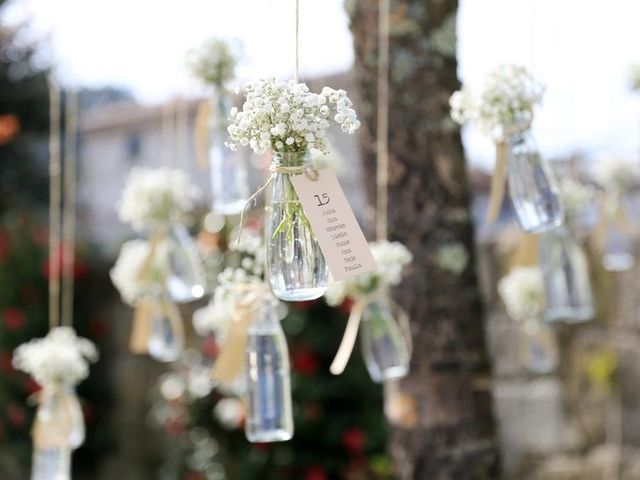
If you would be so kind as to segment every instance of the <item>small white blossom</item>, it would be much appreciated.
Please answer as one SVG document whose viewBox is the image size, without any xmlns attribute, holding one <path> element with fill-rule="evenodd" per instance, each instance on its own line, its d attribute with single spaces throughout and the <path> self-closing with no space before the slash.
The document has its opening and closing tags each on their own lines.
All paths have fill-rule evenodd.
<svg viewBox="0 0 640 480">
<path fill-rule="evenodd" d="M 17 347 L 14 352 L 13 359 L 13 364 L 15 368 L 31 375 L 38 384 L 43 385 L 53 383 L 60 383 L 66 385 L 74 386 L 89 375 L 89 362 L 95 362 L 98 358 L 98 352 L 93 342 L 87 339 L 78 337 L 72 327 L 56 327 L 50 331 L 46 337 L 32 340 Z"/>
<path fill-rule="evenodd" d="M 622 192 L 635 185 L 640 184 L 640 163 L 637 161 L 614 157 L 600 159 L 593 168 L 593 176 L 595 181 L 600 185 L 607 190 L 614 190 L 618 192 Z"/>
<path fill-rule="evenodd" d="M 377 265 L 377 271 L 363 274 L 338 282 L 330 282 L 325 293 L 325 299 L 329 305 L 339 305 L 348 297 L 362 295 L 369 293 L 380 285 L 392 286 L 397 285 L 402 281 L 402 271 L 413 259 L 411 252 L 399 242 L 380 241 L 382 242 L 370 242 L 370 248 Z"/>
<path fill-rule="evenodd" d="M 560 183 L 560 188 L 559 190 L 566 216 L 570 219 L 573 218 L 581 212 L 588 204 L 594 200 L 596 191 L 591 185 L 577 182 L 569 178 L 563 178 Z"/>
<path fill-rule="evenodd" d="M 329 117 L 346 133 L 352 134 L 359 128 L 360 124 L 351 101 L 344 90 L 335 90 L 325 86 L 320 94 L 311 93 L 305 84 L 279 81 L 272 78 L 249 83 L 244 88 L 246 99 L 241 111 L 231 115 L 231 124 L 228 129 L 229 134 L 228 147 L 234 150 L 239 145 L 249 145 L 256 153 L 261 154 L 271 150 L 279 152 L 302 152 L 312 147 L 327 152 L 326 132 L 330 125 Z"/>
<path fill-rule="evenodd" d="M 521 321 L 538 317 L 542 312 L 544 308 L 544 294 L 542 274 L 538 266 L 530 267 L 516 267 L 507 275 L 500 280 L 498 284 L 498 291 L 510 317 L 514 320 Z"/>
<path fill-rule="evenodd" d="M 150 243 L 145 240 L 138 239 L 125 242 L 122 246 L 115 264 L 110 271 L 110 277 L 114 285 L 119 292 L 123 301 L 132 307 L 137 301 L 146 291 L 148 287 L 147 283 L 141 280 L 139 274 L 144 263 L 150 252 Z M 159 259 L 163 257 L 162 253 L 158 252 L 153 268 L 162 268 L 161 264 Z"/>
<path fill-rule="evenodd" d="M 166 225 L 182 216 L 192 209 L 199 194 L 197 187 L 191 183 L 186 173 L 180 170 L 167 168 L 144 168 L 136 167 L 131 170 L 124 188 L 118 210 L 118 214 L 121 221 L 130 224 L 136 230 L 140 231 Z"/>
<path fill-rule="evenodd" d="M 504 140 L 509 130 L 514 129 L 528 129 L 532 123 L 535 106 L 541 103 L 544 90 L 543 86 L 535 80 L 524 67 L 513 65 L 503 65 L 487 75 L 481 87 L 477 90 L 464 86 L 460 91 L 454 92 L 450 99 L 451 115 L 452 119 L 461 125 L 469 121 L 475 122 L 481 131 L 497 140 Z"/>
</svg>

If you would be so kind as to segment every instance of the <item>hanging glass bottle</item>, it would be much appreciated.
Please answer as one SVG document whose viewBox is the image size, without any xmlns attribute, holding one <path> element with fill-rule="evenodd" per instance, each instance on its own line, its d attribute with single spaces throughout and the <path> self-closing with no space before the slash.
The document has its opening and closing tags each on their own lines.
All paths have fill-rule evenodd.
<svg viewBox="0 0 640 480">
<path fill-rule="evenodd" d="M 380 383 L 385 381 L 404 377 L 408 373 L 410 358 L 410 349 L 388 304 L 382 299 L 374 299 L 365 306 L 362 315 L 362 321 L 360 326 L 361 344 L 366 367 L 373 381 Z"/>
<path fill-rule="evenodd" d="M 211 179 L 212 197 L 212 209 L 214 213 L 221 215 L 231 215 L 240 214 L 249 196 L 248 175 L 246 163 L 244 156 L 225 147 L 225 142 L 228 136 L 227 127 L 229 112 L 232 107 L 230 97 L 222 88 L 216 87 L 211 102 L 209 125 L 209 163 Z"/>
<path fill-rule="evenodd" d="M 267 264 L 268 276 L 274 296 L 287 301 L 302 301 L 316 299 L 323 295 L 326 289 L 329 272 L 327 264 L 292 184 L 288 173 L 276 173 L 271 185 L 271 202 L 267 209 L 266 235 L 267 249 Z M 273 163 L 276 167 L 291 168 L 311 167 L 311 156 L 305 152 L 294 152 L 292 153 L 274 153 Z"/>
<path fill-rule="evenodd" d="M 546 321 L 565 321 L 571 323 L 580 322 L 592 319 L 595 313 L 587 260 L 583 250 L 576 242 L 569 231 L 564 226 L 557 229 L 546 232 L 540 238 L 540 258 L 545 294 L 545 312 L 544 316 Z"/>
<path fill-rule="evenodd" d="M 160 294 L 153 299 L 150 303 L 149 326 L 148 351 L 150 356 L 158 361 L 167 362 L 175 361 L 184 349 L 184 329 L 181 318 L 177 309 L 165 295 Z"/>
<path fill-rule="evenodd" d="M 630 233 L 630 230 L 623 209 L 620 191 L 612 191 L 605 197 L 604 224 L 604 231 L 603 254 L 602 263 L 605 269 L 609 271 L 625 271 L 631 269 L 635 263 L 635 249 L 634 240 Z"/>
<path fill-rule="evenodd" d="M 34 448 L 31 480 L 69 480 L 71 476 L 71 451 L 81 445 L 85 438 L 85 430 L 83 414 L 74 387 L 62 384 L 57 384 L 44 385 L 40 395 L 40 401 L 36 415 L 33 432 L 34 440 Z"/>
<path fill-rule="evenodd" d="M 511 200 L 522 228 L 528 233 L 536 233 L 554 229 L 562 223 L 563 211 L 555 179 L 549 167 L 539 154 L 529 131 L 517 131 L 509 136 L 509 157 L 507 162 L 508 168 L 508 184 Z"/>
<path fill-rule="evenodd" d="M 536 318 L 532 318 L 521 323 L 519 333 L 519 357 L 522 366 L 529 371 L 536 374 L 545 374 L 552 373 L 556 368 L 558 364 L 558 349 L 556 339 L 552 327 Z"/>
<path fill-rule="evenodd" d="M 279 321 L 277 311 L 270 299 L 265 299 L 256 318 L 248 330 L 245 361 L 245 368 L 247 415 L 245 429 L 248 440 L 252 442 L 269 442 L 289 440 L 293 435 L 293 425 L 289 357 L 287 343 Z"/>
<path fill-rule="evenodd" d="M 172 300 L 179 303 L 188 302 L 202 297 L 205 293 L 206 279 L 202 260 L 193 239 L 186 228 L 181 223 L 174 223 L 169 229 L 167 237 L 167 263 L 166 286 L 169 295 Z"/>
</svg>

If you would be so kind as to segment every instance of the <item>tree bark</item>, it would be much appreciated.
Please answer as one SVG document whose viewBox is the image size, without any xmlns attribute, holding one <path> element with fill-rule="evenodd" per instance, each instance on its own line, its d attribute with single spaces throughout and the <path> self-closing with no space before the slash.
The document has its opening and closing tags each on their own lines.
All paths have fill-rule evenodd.
<svg viewBox="0 0 640 480">
<path fill-rule="evenodd" d="M 395 297 L 410 315 L 414 349 L 410 374 L 388 391 L 388 412 L 393 424 L 391 447 L 399 477 L 404 480 L 471 479 L 492 479 L 498 477 L 498 457 L 491 406 L 490 369 L 485 343 L 483 311 L 475 268 L 474 235 L 470 210 L 470 192 L 459 129 L 449 118 L 448 98 L 459 86 L 456 71 L 456 26 L 457 0 L 392 0 L 390 46 L 390 124 L 389 237 L 405 244 L 414 254 L 414 261 Z M 360 138 L 369 199 L 375 199 L 375 147 L 378 2 L 370 0 L 347 0 L 346 7 L 350 17 L 356 55 L 355 75 L 361 101 L 359 107 L 363 125 Z"/>
</svg>

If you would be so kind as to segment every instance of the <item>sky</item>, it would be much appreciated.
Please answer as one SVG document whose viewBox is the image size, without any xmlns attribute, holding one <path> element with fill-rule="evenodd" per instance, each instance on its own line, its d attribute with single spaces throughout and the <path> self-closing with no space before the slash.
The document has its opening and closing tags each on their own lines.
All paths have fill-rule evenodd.
<svg viewBox="0 0 640 480">
<path fill-rule="evenodd" d="M 640 150 L 640 99 L 632 97 L 627 87 L 629 65 L 640 62 L 640 29 L 636 26 L 640 13 L 640 2 L 631 0 L 461 0 L 458 18 L 458 44 L 459 76 L 465 82 L 476 85 L 488 71 L 503 63 L 519 63 L 529 68 L 547 87 L 544 102 L 536 117 L 534 134 L 543 154 L 551 158 L 581 153 L 592 159 L 614 156 L 637 158 Z M 238 71 L 240 80 L 269 76 L 287 77 L 293 74 L 293 0 L 15 0 L 9 16 L 12 21 L 31 18 L 31 35 L 50 38 L 50 52 L 62 81 L 67 85 L 122 86 L 129 88 L 145 103 L 156 103 L 174 95 L 192 95 L 202 93 L 198 84 L 188 76 L 184 60 L 186 52 L 211 36 L 239 39 L 244 45 L 245 57 Z M 343 0 L 300 0 L 300 68 L 303 76 L 344 71 L 351 67 L 354 55 Z M 472 127 L 465 127 L 464 138 L 467 154 L 473 165 L 491 168 L 493 151 L 491 143 Z"/>
</svg>

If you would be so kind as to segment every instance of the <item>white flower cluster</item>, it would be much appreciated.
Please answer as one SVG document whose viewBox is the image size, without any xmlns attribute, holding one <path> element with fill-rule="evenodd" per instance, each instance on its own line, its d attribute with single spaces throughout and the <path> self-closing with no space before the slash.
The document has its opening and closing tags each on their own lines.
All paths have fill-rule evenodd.
<svg viewBox="0 0 640 480">
<path fill-rule="evenodd" d="M 515 129 L 522 130 L 528 129 L 532 123 L 535 106 L 541 103 L 544 87 L 536 81 L 524 67 L 513 65 L 503 65 L 488 74 L 479 90 L 475 90 L 465 86 L 461 90 L 454 92 L 450 99 L 451 116 L 456 123 L 463 124 L 468 121 L 475 122 L 479 129 L 496 140 L 504 140 L 509 130 Z"/>
<path fill-rule="evenodd" d="M 259 231 L 244 228 L 238 242 L 233 242 L 229 245 L 231 250 L 245 254 L 241 261 L 241 267 L 251 274 L 257 276 L 261 276 L 263 272 L 265 260 L 265 250 L 262 236 Z"/>
<path fill-rule="evenodd" d="M 110 277 L 114 285 L 119 292 L 123 301 L 129 305 L 134 306 L 136 302 L 147 290 L 148 284 L 140 279 L 139 276 L 142 266 L 150 252 L 150 242 L 140 239 L 136 239 L 125 242 L 121 247 L 120 252 L 115 264 L 110 271 Z M 160 269 L 159 259 L 164 257 L 163 253 L 157 251 L 155 257 L 155 268 Z M 166 246 L 160 246 L 157 248 L 166 248 Z"/>
<path fill-rule="evenodd" d="M 530 267 L 516 267 L 507 275 L 500 280 L 498 284 L 498 291 L 510 317 L 514 320 L 521 321 L 537 317 L 541 314 L 544 308 L 544 294 L 542 274 L 539 266 L 532 266 Z"/>
<path fill-rule="evenodd" d="M 413 260 L 413 254 L 400 242 L 379 241 L 381 242 L 370 242 L 370 247 L 377 265 L 377 271 L 370 273 L 362 274 L 352 278 L 338 282 L 330 282 L 325 293 L 325 300 L 330 305 L 340 305 L 347 297 L 363 295 L 371 292 L 381 285 L 393 286 L 401 283 L 403 268 Z"/>
<path fill-rule="evenodd" d="M 278 81 L 272 78 L 249 83 L 244 88 L 247 97 L 240 112 L 236 107 L 231 109 L 231 122 L 228 128 L 229 138 L 227 145 L 231 150 L 235 150 L 240 146 L 250 146 L 258 155 L 271 150 L 277 152 L 301 152 L 314 148 L 327 153 L 326 132 L 332 123 L 339 125 L 344 133 L 353 134 L 360 126 L 356 113 L 345 91 L 324 87 L 320 94 L 311 93 L 306 85 L 301 83 Z"/>
<path fill-rule="evenodd" d="M 560 184 L 560 194 L 565 211 L 566 216 L 569 218 L 573 218 L 578 214 L 591 202 L 595 199 L 595 190 L 591 185 L 578 182 L 569 178 L 563 178 Z"/>
<path fill-rule="evenodd" d="M 118 210 L 119 217 L 122 222 L 129 223 L 134 229 L 139 231 L 164 226 L 177 219 L 192 209 L 199 194 L 197 187 L 192 184 L 187 174 L 182 170 L 166 168 L 146 168 L 136 167 L 131 170 L 124 188 Z"/>
<path fill-rule="evenodd" d="M 636 64 L 631 67 L 629 77 L 629 87 L 632 92 L 640 93 L 640 64 Z"/>
<path fill-rule="evenodd" d="M 245 292 L 238 289 L 237 286 L 246 284 L 259 286 L 262 282 L 261 278 L 248 272 L 243 268 L 234 268 L 228 267 L 218 275 L 218 285 L 215 290 L 212 298 L 206 306 L 195 311 L 193 315 L 193 322 L 194 328 L 198 335 L 205 336 L 211 333 L 221 338 L 225 335 L 233 314 L 238 304 L 243 297 Z"/>
<path fill-rule="evenodd" d="M 41 385 L 56 383 L 73 386 L 87 377 L 89 373 L 89 362 L 95 362 L 98 358 L 98 352 L 93 342 L 87 339 L 78 337 L 73 329 L 69 327 L 58 327 L 51 330 L 46 337 L 32 340 L 17 347 L 13 356 L 13 366 L 17 369 L 29 374 Z"/>
<path fill-rule="evenodd" d="M 593 176 L 595 181 L 600 185 L 607 190 L 612 190 L 622 192 L 627 189 L 640 183 L 640 164 L 636 161 L 615 157 L 604 158 L 597 162 L 593 170 Z"/>
</svg>

